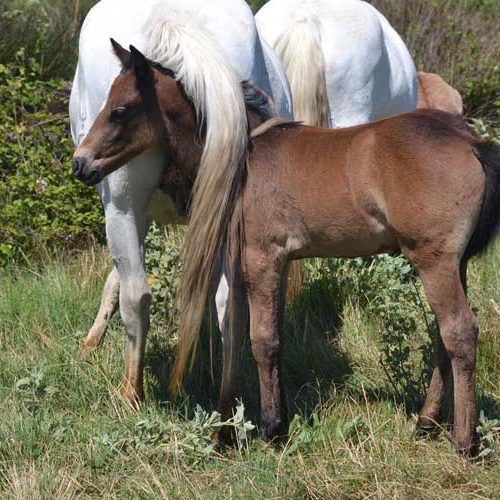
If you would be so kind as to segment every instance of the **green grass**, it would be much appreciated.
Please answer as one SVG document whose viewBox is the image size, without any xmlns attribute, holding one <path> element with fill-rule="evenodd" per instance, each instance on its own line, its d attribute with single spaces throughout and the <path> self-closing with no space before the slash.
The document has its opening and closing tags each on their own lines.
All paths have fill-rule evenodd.
<svg viewBox="0 0 500 500">
<path fill-rule="evenodd" d="M 349 297 L 352 287 L 337 267 L 338 285 L 332 285 L 328 272 L 312 273 L 303 293 L 289 313 L 286 338 L 285 365 L 289 409 L 295 414 L 288 444 L 276 449 L 262 442 L 255 431 L 247 444 L 220 454 L 210 448 L 210 424 L 192 423 L 196 401 L 200 401 L 208 413 L 198 412 L 198 417 L 208 418 L 211 408 L 207 394 L 217 394 L 211 385 L 208 356 L 201 356 L 201 366 L 191 383 L 192 391 L 180 401 L 170 401 L 164 389 L 172 352 L 174 322 L 153 321 L 147 357 L 146 401 L 137 412 L 122 404 L 118 393 L 123 367 L 124 330 L 118 318 L 113 320 L 107 341 L 98 354 L 86 356 L 81 353 L 81 341 L 96 312 L 100 290 L 110 264 L 104 251 L 96 250 L 63 259 L 51 259 L 43 266 L 7 269 L 0 274 L 0 498 L 147 498 L 496 498 L 500 489 L 500 455 L 492 453 L 486 461 L 471 463 L 453 453 L 444 436 L 434 441 L 420 441 L 413 436 L 415 417 L 402 402 L 397 403 L 392 386 L 380 364 L 385 324 L 366 297 Z M 489 419 L 499 418 L 500 386 L 500 246 L 471 265 L 470 296 L 481 323 L 481 341 L 478 365 L 479 404 Z M 258 416 L 256 371 L 247 348 L 242 363 L 247 414 L 254 422 Z M 424 311 L 419 305 L 414 335 L 418 345 L 425 337 Z M 419 373 L 419 364 L 415 363 L 415 378 Z"/>
</svg>

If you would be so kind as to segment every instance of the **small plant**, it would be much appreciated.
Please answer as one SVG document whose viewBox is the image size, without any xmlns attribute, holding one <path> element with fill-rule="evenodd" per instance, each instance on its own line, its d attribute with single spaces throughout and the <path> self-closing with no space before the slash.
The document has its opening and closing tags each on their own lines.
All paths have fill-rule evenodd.
<svg viewBox="0 0 500 500">
<path fill-rule="evenodd" d="M 57 392 L 55 387 L 47 384 L 45 381 L 45 369 L 43 364 L 32 369 L 27 377 L 24 377 L 18 380 L 15 384 L 15 389 L 20 398 L 23 402 L 27 411 L 31 414 L 35 414 L 38 410 L 42 401 L 45 397 L 49 397 L 53 395 Z"/>
<path fill-rule="evenodd" d="M 148 278 L 152 292 L 151 318 L 155 325 L 161 333 L 165 333 L 168 329 L 178 321 L 177 301 L 177 292 L 180 282 L 181 273 L 180 266 L 181 261 L 180 240 L 181 230 L 174 228 L 165 228 L 153 222 L 147 236 L 146 243 L 147 250 L 145 259 Z M 180 236 L 176 235 L 179 230 Z"/>
<path fill-rule="evenodd" d="M 340 439 L 358 444 L 368 433 L 368 426 L 364 419 L 360 416 L 355 416 L 351 421 L 345 422 L 338 422 L 335 432 L 337 439 Z"/>
<path fill-rule="evenodd" d="M 301 414 L 295 414 L 289 425 L 289 440 L 287 444 L 286 452 L 289 454 L 294 453 L 298 451 L 303 452 L 309 451 L 314 445 L 324 441 L 324 427 L 317 413 L 313 413 L 310 424 Z"/>
<path fill-rule="evenodd" d="M 164 451 L 174 454 L 181 454 L 193 463 L 197 463 L 201 460 L 209 458 L 216 452 L 216 444 L 212 436 L 223 427 L 229 427 L 234 429 L 239 449 L 243 447 L 247 441 L 249 434 L 255 427 L 250 421 L 246 421 L 244 417 L 245 406 L 240 402 L 237 406 L 234 416 L 226 421 L 222 421 L 218 412 L 207 412 L 198 405 L 192 419 L 183 423 L 164 422 L 158 415 L 148 416 L 136 422 L 132 428 L 103 433 L 95 437 L 93 441 L 111 455 L 129 450 L 140 451 L 151 450 Z"/>
<path fill-rule="evenodd" d="M 483 410 L 480 411 L 479 421 L 476 431 L 477 429 L 480 439 L 480 450 L 478 456 L 481 459 L 491 458 L 496 452 L 497 446 L 496 438 L 500 435 L 500 419 L 488 419 L 485 415 Z"/>
<path fill-rule="evenodd" d="M 46 385 L 44 381 L 44 377 L 45 375 L 43 366 L 39 366 L 31 370 L 30 374 L 26 377 L 20 379 L 16 382 L 15 387 L 17 391 L 24 392 L 28 392 L 32 393 L 36 397 L 41 397 L 55 392 L 55 388 L 51 386 Z"/>
</svg>

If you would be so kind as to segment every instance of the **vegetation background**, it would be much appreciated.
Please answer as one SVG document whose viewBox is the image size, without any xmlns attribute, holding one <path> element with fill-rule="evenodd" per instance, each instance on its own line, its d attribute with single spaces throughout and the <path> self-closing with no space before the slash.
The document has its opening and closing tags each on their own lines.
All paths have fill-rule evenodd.
<svg viewBox="0 0 500 500">
<path fill-rule="evenodd" d="M 176 338 L 175 296 L 180 274 L 179 257 L 182 229 L 153 227 L 149 236 L 148 270 L 154 294 L 152 324 L 147 356 L 147 400 L 137 413 L 123 406 L 117 392 L 122 373 L 124 332 L 118 317 L 112 323 L 107 344 L 98 354 L 86 357 L 80 351 L 82 336 L 91 323 L 110 261 L 103 244 L 102 210 L 96 192 L 74 181 L 69 170 L 72 150 L 67 117 L 69 85 L 76 64 L 78 32 L 83 18 L 95 0 L 0 0 L 0 283 L 0 497 L 5 498 L 114 498 L 205 497 L 420 498 L 496 498 L 500 489 L 500 464 L 497 450 L 500 425 L 500 246 L 472 264 L 470 297 L 481 323 L 478 387 L 481 418 L 482 453 L 478 462 L 470 463 L 453 454 L 443 434 L 435 442 L 418 441 L 412 433 L 428 377 L 433 323 L 418 282 L 403 257 L 379 256 L 368 265 L 360 261 L 310 261 L 307 285 L 288 310 L 285 360 L 288 402 L 293 417 L 288 444 L 278 450 L 267 446 L 252 434 L 235 449 L 219 455 L 209 437 L 221 422 L 211 409 L 217 392 L 217 363 L 209 360 L 209 335 L 185 394 L 177 401 L 170 400 L 165 386 Z M 463 94 L 467 118 L 486 138 L 500 138 L 500 9 L 497 0 L 373 0 L 406 41 L 419 69 L 439 73 Z M 247 420 L 258 421 L 258 387 L 255 368 L 247 345 L 241 364 Z M 250 428 L 241 413 L 232 423 L 244 438 Z M 252 2 L 254 9 L 265 2 Z"/>
</svg>

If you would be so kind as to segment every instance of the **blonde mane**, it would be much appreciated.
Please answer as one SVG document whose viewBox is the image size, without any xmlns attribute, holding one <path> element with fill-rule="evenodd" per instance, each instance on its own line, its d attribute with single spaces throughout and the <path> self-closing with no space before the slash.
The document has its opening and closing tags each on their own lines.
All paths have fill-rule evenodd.
<svg viewBox="0 0 500 500">
<path fill-rule="evenodd" d="M 174 71 L 194 105 L 199 121 L 205 127 L 204 148 L 196 180 L 193 188 L 190 218 L 183 253 L 185 266 L 180 292 L 181 323 L 180 327 L 178 353 L 172 376 L 172 388 L 178 388 L 182 382 L 184 367 L 189 357 L 196 348 L 198 333 L 210 290 L 210 286 L 224 242 L 227 228 L 234 206 L 234 200 L 238 198 L 241 187 L 248 137 L 248 127 L 243 93 L 238 76 L 226 62 L 220 48 L 210 35 L 202 18 L 168 8 L 164 13 L 157 9 L 148 24 L 146 57 Z"/>
<path fill-rule="evenodd" d="M 274 48 L 283 65 L 290 84 L 293 102 L 294 116 L 296 120 L 312 125 L 325 127 L 329 126 L 326 83 L 324 74 L 325 66 L 321 45 L 320 22 L 316 15 L 309 13 L 299 16 L 283 31 L 274 44 Z"/>
</svg>

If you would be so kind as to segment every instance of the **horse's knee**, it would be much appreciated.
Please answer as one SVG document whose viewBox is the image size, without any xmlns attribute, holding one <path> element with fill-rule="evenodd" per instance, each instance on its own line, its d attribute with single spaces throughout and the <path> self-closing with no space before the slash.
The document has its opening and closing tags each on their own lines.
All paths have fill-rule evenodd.
<svg viewBox="0 0 500 500">
<path fill-rule="evenodd" d="M 122 284 L 120 292 L 120 313 L 127 329 L 131 328 L 135 322 L 147 320 L 152 297 L 150 287 L 145 277 L 142 279 L 136 279 L 128 280 Z"/>
</svg>

